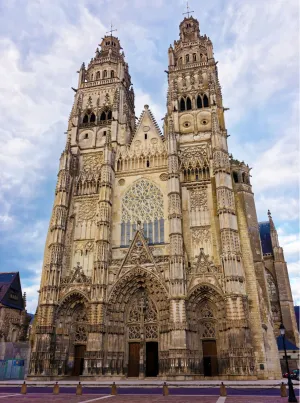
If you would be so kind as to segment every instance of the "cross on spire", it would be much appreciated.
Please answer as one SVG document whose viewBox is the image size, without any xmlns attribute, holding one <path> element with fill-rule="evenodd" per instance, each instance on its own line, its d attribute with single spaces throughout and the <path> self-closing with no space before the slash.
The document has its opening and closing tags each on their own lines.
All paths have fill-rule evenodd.
<svg viewBox="0 0 300 403">
<path fill-rule="evenodd" d="M 106 34 L 110 33 L 110 36 L 112 36 L 112 32 L 117 31 L 117 29 L 113 29 L 113 26 L 111 22 L 111 29 L 107 32 L 106 33 Z"/>
<path fill-rule="evenodd" d="M 194 11 L 191 11 L 189 5 L 188 0 L 187 2 L 187 12 L 183 13 L 183 15 L 187 14 L 188 16 L 189 19 L 191 13 L 194 13 Z"/>
</svg>

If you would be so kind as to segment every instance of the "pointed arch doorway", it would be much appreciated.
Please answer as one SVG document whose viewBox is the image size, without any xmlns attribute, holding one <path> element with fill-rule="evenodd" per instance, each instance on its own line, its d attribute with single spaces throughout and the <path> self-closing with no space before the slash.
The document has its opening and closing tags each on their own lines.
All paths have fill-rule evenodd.
<svg viewBox="0 0 300 403">
<path fill-rule="evenodd" d="M 129 307 L 127 314 L 127 334 L 128 356 L 128 377 L 156 377 L 159 372 L 159 362 L 158 327 L 157 310 L 154 303 L 149 296 L 145 289 L 141 289 L 134 295 Z"/>
</svg>

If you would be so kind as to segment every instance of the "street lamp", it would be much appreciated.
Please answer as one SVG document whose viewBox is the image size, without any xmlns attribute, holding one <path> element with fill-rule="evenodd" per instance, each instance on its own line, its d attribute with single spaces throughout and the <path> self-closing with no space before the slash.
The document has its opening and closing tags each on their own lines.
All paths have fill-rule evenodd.
<svg viewBox="0 0 300 403">
<path fill-rule="evenodd" d="M 288 377 L 288 387 L 289 391 L 288 398 L 288 402 L 297 402 L 297 398 L 296 398 L 294 390 L 293 385 L 290 374 L 289 368 L 287 355 L 286 351 L 285 336 L 285 328 L 283 324 L 281 322 L 280 328 L 279 326 L 281 337 L 282 335 L 283 340 L 283 344 L 285 356 L 286 365 L 287 369 Z"/>
</svg>

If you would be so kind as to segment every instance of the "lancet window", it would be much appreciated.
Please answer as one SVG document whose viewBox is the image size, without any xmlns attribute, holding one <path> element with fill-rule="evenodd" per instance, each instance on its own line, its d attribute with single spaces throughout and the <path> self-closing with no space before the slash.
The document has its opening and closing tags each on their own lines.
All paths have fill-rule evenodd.
<svg viewBox="0 0 300 403">
<path fill-rule="evenodd" d="M 197 107 L 198 109 L 203 108 L 209 107 L 209 100 L 207 95 L 205 94 L 201 94 L 197 96 Z"/>
<path fill-rule="evenodd" d="M 95 125 L 96 121 L 96 116 L 92 110 L 88 109 L 83 116 L 82 120 L 81 125 L 86 127 L 91 125 Z"/>
<path fill-rule="evenodd" d="M 181 98 L 180 103 L 180 111 L 191 110 L 192 108 L 192 103 L 190 97 L 184 97 L 186 98 Z"/>
<path fill-rule="evenodd" d="M 110 109 L 106 109 L 102 111 L 100 115 L 100 124 L 106 124 L 110 121 L 112 120 L 112 111 Z"/>
<path fill-rule="evenodd" d="M 149 244 L 156 244 L 164 242 L 164 215 L 163 208 L 164 204 L 163 195 L 159 188 L 151 182 L 144 179 L 140 179 L 130 188 L 127 191 L 123 197 L 122 202 L 121 235 L 121 246 L 128 246 L 130 242 L 133 238 L 137 228 L 137 223 L 139 220 L 142 224 L 144 235 L 148 240 Z"/>
</svg>

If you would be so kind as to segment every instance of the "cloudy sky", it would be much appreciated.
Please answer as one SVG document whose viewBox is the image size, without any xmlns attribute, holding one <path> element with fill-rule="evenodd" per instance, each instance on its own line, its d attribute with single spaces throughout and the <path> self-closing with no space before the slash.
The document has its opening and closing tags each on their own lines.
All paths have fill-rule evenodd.
<svg viewBox="0 0 300 403">
<path fill-rule="evenodd" d="M 59 157 L 65 143 L 65 132 L 74 94 L 70 86 L 77 87 L 77 71 L 83 61 L 87 63 L 94 54 L 96 47 L 112 22 L 116 27 L 129 65 L 136 96 L 136 116 L 140 114 L 144 104 L 148 103 L 158 122 L 165 115 L 167 52 L 169 45 L 178 38 L 179 26 L 186 3 L 180 0 L 71 0 L 0 0 L 0 136 L 2 146 L 0 150 L 0 271 L 20 271 L 23 289 L 28 294 L 28 311 L 35 312 L 45 239 L 52 207 Z M 300 304 L 299 257 L 299 125 L 299 6 L 297 0 L 213 0 L 207 1 L 191 0 L 190 5 L 200 23 L 201 34 L 206 33 L 213 40 L 215 57 L 219 62 L 219 77 L 223 90 L 224 106 L 231 108 L 226 114 L 230 151 L 235 157 L 248 163 L 252 168 L 252 183 L 256 198 L 259 220 L 266 220 L 268 207 L 278 228 L 280 242 L 284 249 L 291 279 L 294 301 Z"/>
</svg>

